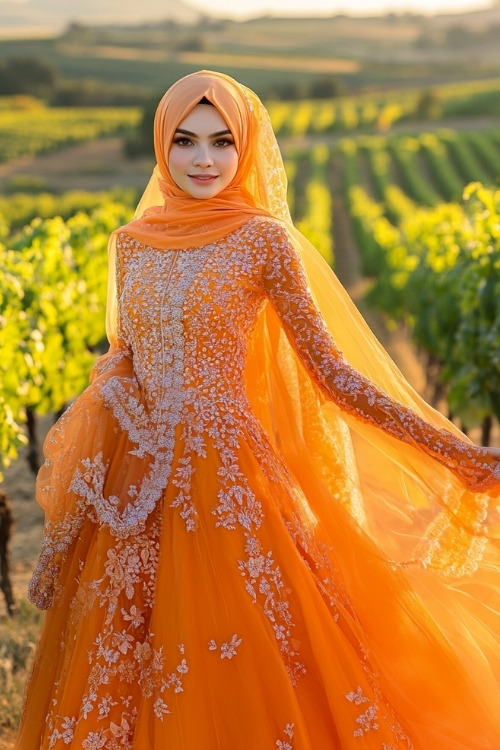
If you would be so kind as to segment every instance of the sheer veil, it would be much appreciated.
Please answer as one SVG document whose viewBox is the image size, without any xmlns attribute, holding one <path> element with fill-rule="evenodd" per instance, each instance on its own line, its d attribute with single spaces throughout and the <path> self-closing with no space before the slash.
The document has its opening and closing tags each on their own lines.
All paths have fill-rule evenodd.
<svg viewBox="0 0 500 750">
<path fill-rule="evenodd" d="M 364 601 L 368 610 L 373 597 L 388 594 L 373 584 L 377 567 L 394 571 L 394 598 L 408 597 L 408 590 L 417 591 L 449 642 L 461 649 L 465 659 L 475 653 L 475 664 L 488 663 L 488 669 L 477 668 L 477 681 L 490 681 L 492 693 L 498 701 L 500 676 L 500 527 L 496 503 L 488 492 L 474 492 L 416 445 L 404 444 L 377 428 L 345 415 L 312 384 L 270 304 L 266 305 L 250 341 L 246 378 L 248 396 L 275 449 L 291 467 L 303 493 L 303 512 L 315 534 L 340 550 L 338 564 L 351 582 L 356 601 Z M 283 225 L 303 262 L 312 293 L 334 340 L 349 363 L 400 404 L 409 407 L 439 429 L 462 434 L 413 390 L 370 330 L 334 274 L 316 250 L 292 224 L 286 200 L 286 174 L 266 109 L 254 93 L 223 74 L 200 71 L 174 84 L 159 105 L 155 126 L 157 165 L 139 203 L 135 220 L 122 229 L 146 244 L 165 248 L 199 246 L 231 232 L 255 214 L 271 216 Z M 176 191 L 169 177 L 164 148 L 179 121 L 204 95 L 220 109 L 235 136 L 243 164 L 228 194 L 199 210 Z M 114 276 L 114 237 L 110 244 L 110 284 L 108 328 L 112 349 L 118 346 Z M 336 535 L 339 513 L 368 541 L 360 555 Z M 339 472 L 344 479 L 339 491 Z"/>
</svg>

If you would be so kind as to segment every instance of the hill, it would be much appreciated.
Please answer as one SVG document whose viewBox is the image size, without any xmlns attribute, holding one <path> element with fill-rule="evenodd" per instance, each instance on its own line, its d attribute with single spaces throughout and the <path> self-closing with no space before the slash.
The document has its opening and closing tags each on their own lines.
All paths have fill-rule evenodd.
<svg viewBox="0 0 500 750">
<path fill-rule="evenodd" d="M 428 16 L 409 14 L 363 17 L 343 15 L 303 18 L 263 17 L 240 21 L 203 17 L 183 0 L 162 5 L 155 0 L 147 0 L 133 9 L 122 7 L 122 0 L 110 0 L 99 7 L 99 0 L 75 0 L 71 5 L 59 0 L 27 0 L 23 3 L 0 1 L 0 27 L 11 39 L 0 39 L 0 59 L 10 57 L 29 57 L 44 60 L 54 68 L 61 80 L 81 81 L 91 79 L 105 86 L 130 86 L 142 96 L 164 89 L 179 77 L 200 68 L 216 69 L 234 76 L 266 98 L 291 98 L 290 89 L 303 96 L 315 79 L 335 76 L 344 92 L 407 87 L 427 87 L 437 84 L 495 77 L 500 76 L 500 5 L 473 12 Z M 24 23 L 33 25 L 68 24 L 65 29 L 47 39 L 14 38 L 14 30 Z M 145 15 L 149 21 L 138 23 Z"/>
<path fill-rule="evenodd" d="M 11 0 L 3 0 L 0 4 L 0 36 L 7 36 L 27 30 L 33 31 L 38 28 L 57 33 L 70 23 L 77 22 L 92 25 L 119 24 L 131 25 L 144 23 L 145 19 L 151 22 L 170 19 L 182 24 L 195 23 L 200 20 L 200 13 L 182 0 L 177 0 L 173 3 L 160 4 L 155 0 L 143 0 L 139 3 L 125 3 L 121 0 L 108 0 L 104 3 L 100 0 L 73 0 L 69 3 L 65 0 L 27 0 L 23 2 L 15 2 Z"/>
</svg>

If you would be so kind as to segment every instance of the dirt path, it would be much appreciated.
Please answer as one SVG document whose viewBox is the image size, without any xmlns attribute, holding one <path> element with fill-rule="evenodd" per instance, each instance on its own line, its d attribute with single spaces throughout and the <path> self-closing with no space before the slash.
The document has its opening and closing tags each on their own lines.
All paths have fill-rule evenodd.
<svg viewBox="0 0 500 750">
<path fill-rule="evenodd" d="M 83 143 L 67 147 L 62 150 L 34 157 L 25 157 L 0 165 L 0 191 L 16 183 L 21 178 L 27 179 L 32 178 L 41 179 L 48 191 L 86 190 L 93 191 L 105 190 L 114 187 L 129 187 L 144 188 L 154 165 L 152 159 L 143 158 L 130 160 L 123 156 L 123 138 L 113 137 L 87 143 Z"/>
</svg>

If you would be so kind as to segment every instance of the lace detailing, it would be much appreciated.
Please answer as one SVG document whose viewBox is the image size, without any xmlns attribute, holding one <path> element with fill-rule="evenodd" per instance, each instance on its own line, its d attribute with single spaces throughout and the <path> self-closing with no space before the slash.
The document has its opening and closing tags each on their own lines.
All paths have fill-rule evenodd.
<svg viewBox="0 0 500 750">
<path fill-rule="evenodd" d="M 293 634 L 294 625 L 290 606 L 284 595 L 285 587 L 280 568 L 275 564 L 271 550 L 264 554 L 262 546 L 256 537 L 247 536 L 245 550 L 247 558 L 239 562 L 239 568 L 246 581 L 246 588 L 254 603 L 260 603 L 272 626 L 281 651 L 286 660 L 286 667 L 292 684 L 296 685 L 300 676 L 306 674 L 306 667 L 300 661 L 297 647 L 294 643 Z"/>
<path fill-rule="evenodd" d="M 424 566 L 429 566 L 450 577 L 470 576 L 476 571 L 481 561 L 489 540 L 483 536 L 473 536 L 468 529 L 461 525 L 457 525 L 450 514 L 442 512 L 428 526 L 414 553 Z M 456 493 L 452 494 L 446 489 L 443 500 L 445 505 L 452 510 L 454 516 L 458 518 L 467 518 L 467 500 L 465 492 L 461 494 Z M 476 499 L 477 506 L 482 507 L 482 513 L 477 513 L 471 526 L 473 530 L 480 534 L 482 529 L 479 519 L 486 521 L 488 512 L 488 504 L 489 498 L 485 495 L 478 495 Z"/>
<path fill-rule="evenodd" d="M 276 745 L 277 750 L 293 750 L 293 745 L 292 741 L 294 736 L 294 723 L 288 723 L 283 731 L 283 735 L 287 738 L 284 740 L 277 740 Z"/>
<path fill-rule="evenodd" d="M 157 647 L 147 625 L 154 602 L 156 569 L 158 560 L 161 514 L 157 513 L 150 520 L 147 530 L 129 540 L 117 540 L 108 549 L 101 576 L 94 580 L 85 575 L 85 561 L 80 563 L 80 574 L 84 577 L 69 613 L 69 627 L 75 627 L 81 620 L 85 621 L 97 606 L 103 611 L 103 621 L 98 634 L 88 654 L 88 673 L 85 692 L 81 699 L 78 717 L 57 712 L 60 700 L 64 701 L 64 684 L 55 686 L 51 709 L 48 715 L 49 747 L 76 742 L 88 750 L 99 748 L 111 750 L 131 748 L 137 711 L 137 685 L 144 700 L 150 701 L 154 715 L 160 720 L 169 712 L 167 695 L 183 691 L 183 678 L 189 668 L 181 645 L 177 655 L 165 654 L 162 646 Z M 70 664 L 74 644 L 63 642 L 59 645 L 66 658 L 62 673 Z M 96 731 L 85 732 L 84 727 L 89 725 L 101 727 Z"/>
<path fill-rule="evenodd" d="M 288 544 L 292 539 L 300 565 L 305 564 L 338 629 L 357 618 L 330 548 L 315 536 L 317 522 L 295 478 L 279 456 L 250 407 L 244 382 L 247 347 L 264 305 L 270 299 L 298 355 L 320 390 L 346 412 L 430 453 L 472 484 L 484 481 L 488 463 L 466 443 L 433 428 L 383 394 L 346 364 L 326 329 L 309 292 L 301 264 L 279 223 L 255 217 L 233 234 L 216 243 L 186 251 L 163 251 L 144 246 L 122 233 L 117 241 L 118 335 L 123 349 L 101 359 L 96 368 L 80 433 L 64 455 L 52 459 L 44 485 L 63 487 L 69 510 L 46 524 L 44 550 L 29 590 L 32 601 L 45 608 L 60 591 L 59 573 L 84 524 L 96 534 L 109 535 L 102 574 L 86 581 L 82 562 L 67 632 L 76 632 L 78 621 L 93 611 L 102 613 L 103 623 L 89 651 L 88 676 L 79 717 L 62 707 L 65 685 L 57 686 L 47 720 L 51 748 L 74 742 L 86 750 L 131 748 L 137 712 L 145 700 L 153 721 L 168 722 L 176 707 L 172 697 L 187 695 L 193 661 L 182 632 L 174 644 L 158 643 L 150 625 L 154 607 L 163 603 L 155 590 L 162 522 L 199 550 L 214 534 L 227 554 L 223 564 L 267 633 L 271 633 L 291 686 L 313 677 L 306 659 L 297 601 L 272 530 L 277 516 Z M 369 656 L 353 636 L 348 647 L 358 653 L 361 684 L 345 696 L 353 712 L 353 737 L 358 738 L 372 732 L 395 741 L 379 745 L 386 750 L 412 746 L 378 692 Z M 198 645 L 211 664 L 237 670 L 250 647 L 246 632 L 228 620 L 222 632 L 213 627 Z M 354 468 L 348 467 L 330 494 L 362 525 L 365 518 Z M 275 727 L 270 742 L 280 750 L 293 750 L 296 725 L 289 722 L 277 740 Z M 65 445 L 65 419 L 51 436 L 55 447 Z M 434 564 L 432 541 L 438 536 L 429 530 L 428 564 Z M 106 433 L 109 443 L 85 439 L 87 430 L 94 436 Z M 62 642 L 61 650 L 71 656 L 71 644 Z M 86 719 L 93 728 L 81 735 Z M 81 413 L 70 409 L 68 421 Z M 210 493 L 203 484 L 209 478 Z"/>
<path fill-rule="evenodd" d="M 240 646 L 242 642 L 242 638 L 238 638 L 237 634 L 233 634 L 232 638 L 227 642 L 223 642 L 219 647 L 215 639 L 211 640 L 208 645 L 208 649 L 211 651 L 220 651 L 220 659 L 231 659 L 237 655 Z"/>
<path fill-rule="evenodd" d="M 58 581 L 62 566 L 67 556 L 68 549 L 80 531 L 84 520 L 82 513 L 75 514 L 67 512 L 61 522 L 56 524 L 49 521 L 45 521 L 42 548 L 31 579 L 28 586 L 28 598 L 37 607 L 42 610 L 49 609 L 58 598 L 61 592 L 61 588 Z"/>
<path fill-rule="evenodd" d="M 291 221 L 287 198 L 287 183 L 286 174 L 278 144 L 270 121 L 269 114 L 256 95 L 246 87 L 242 87 L 249 104 L 250 109 L 254 113 L 259 134 L 258 149 L 256 149 L 253 171 L 255 176 L 256 199 L 277 219 L 285 221 Z"/>
<path fill-rule="evenodd" d="M 353 737 L 357 739 L 363 737 L 369 733 L 378 734 L 382 725 L 387 725 L 392 733 L 397 744 L 383 742 L 380 746 L 383 750 L 396 750 L 403 746 L 408 750 L 414 750 L 414 746 L 410 739 L 402 730 L 395 719 L 390 716 L 390 708 L 382 709 L 383 703 L 379 698 L 373 700 L 366 696 L 362 688 L 359 685 L 356 689 L 346 694 L 345 697 L 349 703 L 358 709 L 357 715 L 354 721 Z M 374 686 L 374 692 L 376 696 L 379 691 Z"/>
<path fill-rule="evenodd" d="M 485 490 L 495 485 L 500 478 L 500 463 L 490 458 L 485 451 L 457 437 L 448 431 L 435 428 L 408 408 L 398 404 L 348 364 L 336 346 L 323 320 L 311 295 L 300 259 L 283 228 L 275 224 L 269 232 L 270 257 L 264 272 L 265 287 L 299 357 L 323 392 L 345 411 L 364 421 L 377 426 L 398 439 L 417 446 L 453 471 L 468 487 L 476 491 Z"/>
</svg>

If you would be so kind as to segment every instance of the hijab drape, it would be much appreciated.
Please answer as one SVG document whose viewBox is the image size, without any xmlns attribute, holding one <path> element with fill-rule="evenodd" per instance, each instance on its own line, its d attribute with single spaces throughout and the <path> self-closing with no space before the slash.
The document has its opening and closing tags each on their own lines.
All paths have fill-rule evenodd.
<svg viewBox="0 0 500 750">
<path fill-rule="evenodd" d="M 203 71 L 180 80 L 170 88 L 159 103 L 154 124 L 154 143 L 157 166 L 137 210 L 137 218 L 126 227 L 127 233 L 142 242 L 162 249 L 194 247 L 214 241 L 237 229 L 253 215 L 266 215 L 289 220 L 288 209 L 281 188 L 286 185 L 283 164 L 267 113 L 253 92 L 237 84 L 225 75 Z M 232 133 L 239 159 L 237 172 L 230 185 L 213 198 L 200 200 L 190 197 L 175 185 L 168 168 L 168 152 L 177 126 L 203 97 L 212 103 L 223 117 Z M 279 182 L 267 180 L 274 173 Z"/>
</svg>

